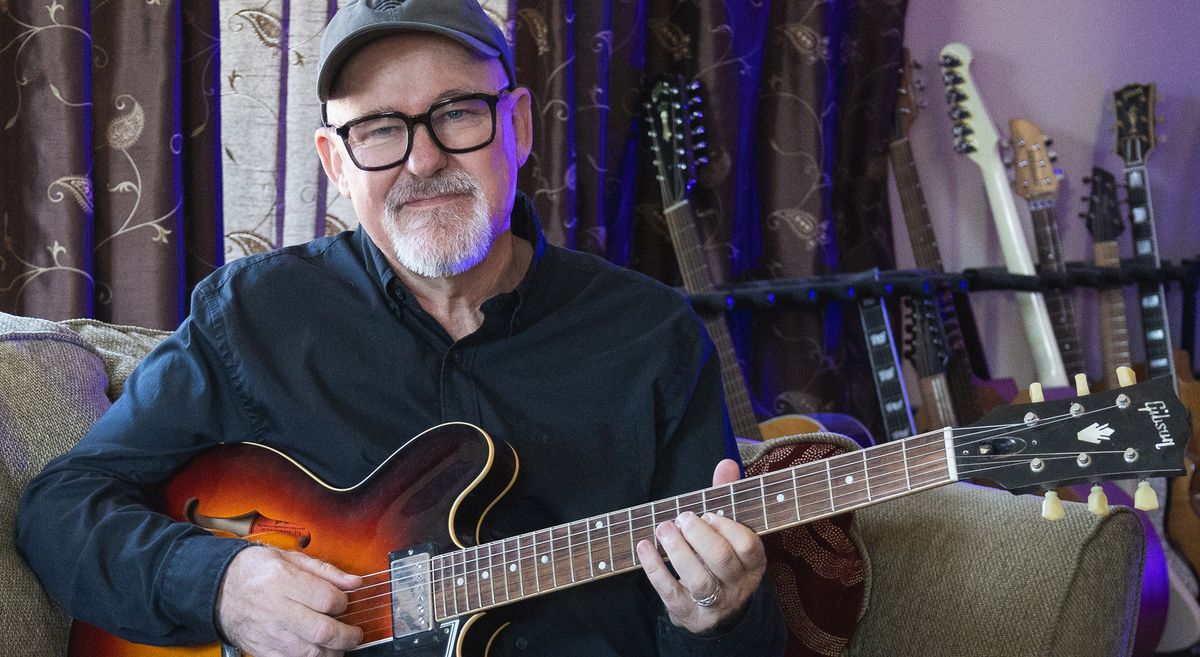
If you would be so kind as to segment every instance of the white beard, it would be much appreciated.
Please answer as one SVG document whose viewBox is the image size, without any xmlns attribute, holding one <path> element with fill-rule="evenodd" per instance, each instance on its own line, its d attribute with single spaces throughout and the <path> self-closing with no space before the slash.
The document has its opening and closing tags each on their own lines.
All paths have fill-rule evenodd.
<svg viewBox="0 0 1200 657">
<path fill-rule="evenodd" d="M 399 183 L 389 196 L 385 218 L 385 227 L 396 261 L 410 271 L 425 278 L 443 278 L 463 273 L 481 262 L 489 252 L 496 237 L 484 194 L 476 180 L 463 172 L 448 171 L 433 179 Z M 397 210 L 408 198 L 431 193 L 465 193 L 470 196 L 471 210 L 464 214 L 451 207 L 438 207 L 427 209 L 406 209 L 402 218 Z"/>
</svg>

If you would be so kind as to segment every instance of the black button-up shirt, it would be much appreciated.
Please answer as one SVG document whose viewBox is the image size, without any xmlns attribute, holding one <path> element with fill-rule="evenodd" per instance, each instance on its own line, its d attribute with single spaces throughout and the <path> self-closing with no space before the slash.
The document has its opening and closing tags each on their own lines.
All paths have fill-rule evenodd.
<svg viewBox="0 0 1200 657">
<path fill-rule="evenodd" d="M 145 488 L 168 478 L 195 454 L 220 442 L 254 441 L 285 452 L 331 485 L 342 487 L 360 482 L 409 438 L 431 426 L 453 420 L 471 422 L 513 445 L 521 461 L 518 482 L 486 517 L 486 541 L 708 487 L 716 461 L 737 454 L 724 412 L 717 359 L 695 315 L 675 291 L 597 258 L 547 245 L 527 198 L 518 197 L 512 230 L 535 245 L 532 263 L 516 289 L 485 301 L 481 328 L 456 342 L 416 302 L 363 229 L 229 263 L 195 289 L 192 315 L 139 366 L 119 399 L 74 450 L 52 463 L 26 490 L 18 523 L 18 545 L 48 589 L 72 614 L 144 644 L 214 642 L 214 603 L 224 567 L 244 545 L 145 511 Z M 698 637 L 670 625 L 643 574 L 631 572 L 522 603 L 493 653 L 552 655 L 764 655 L 779 647 L 782 622 L 770 593 L 759 592 L 737 626 L 718 637 Z"/>
</svg>

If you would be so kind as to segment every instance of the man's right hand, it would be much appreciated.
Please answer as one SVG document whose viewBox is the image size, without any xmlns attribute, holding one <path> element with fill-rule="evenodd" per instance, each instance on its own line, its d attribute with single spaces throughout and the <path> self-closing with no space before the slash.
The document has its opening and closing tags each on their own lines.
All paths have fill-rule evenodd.
<svg viewBox="0 0 1200 657">
<path fill-rule="evenodd" d="M 260 657 L 337 657 L 358 645 L 362 637 L 362 629 L 335 620 L 334 615 L 344 612 L 349 602 L 345 591 L 362 586 L 362 578 L 344 572 L 329 564 L 298 553 L 262 546 L 253 546 L 239 552 L 230 563 L 220 588 L 217 600 L 217 620 L 223 634 L 242 652 Z"/>
</svg>

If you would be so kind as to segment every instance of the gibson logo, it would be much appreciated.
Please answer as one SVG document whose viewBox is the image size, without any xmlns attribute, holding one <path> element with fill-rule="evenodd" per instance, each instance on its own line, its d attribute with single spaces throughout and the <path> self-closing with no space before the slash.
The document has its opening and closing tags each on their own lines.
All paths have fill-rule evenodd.
<svg viewBox="0 0 1200 657">
<path fill-rule="evenodd" d="M 1155 446 L 1157 450 L 1176 445 L 1166 424 L 1166 419 L 1170 418 L 1170 413 L 1166 403 L 1161 401 L 1148 401 L 1137 411 L 1147 412 L 1151 420 L 1154 424 L 1160 440 Z"/>
</svg>

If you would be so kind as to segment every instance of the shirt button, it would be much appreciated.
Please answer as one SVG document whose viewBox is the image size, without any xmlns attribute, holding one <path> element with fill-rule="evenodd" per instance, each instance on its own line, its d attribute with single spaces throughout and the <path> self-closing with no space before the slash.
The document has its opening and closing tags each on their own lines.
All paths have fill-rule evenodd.
<svg viewBox="0 0 1200 657">
<path fill-rule="evenodd" d="M 524 636 L 516 636 L 514 643 L 515 647 L 519 650 L 525 650 L 528 646 L 528 639 Z"/>
<path fill-rule="evenodd" d="M 457 364 L 462 362 L 463 357 L 461 352 L 453 352 L 452 357 L 453 362 Z"/>
</svg>

